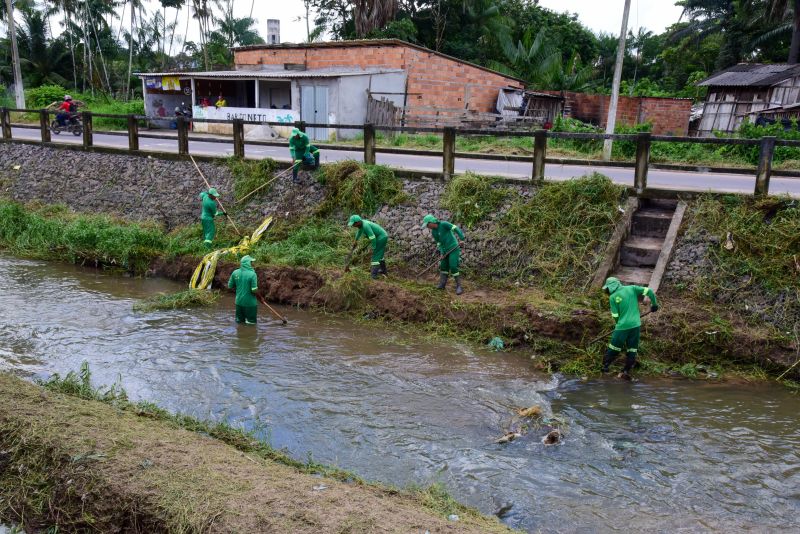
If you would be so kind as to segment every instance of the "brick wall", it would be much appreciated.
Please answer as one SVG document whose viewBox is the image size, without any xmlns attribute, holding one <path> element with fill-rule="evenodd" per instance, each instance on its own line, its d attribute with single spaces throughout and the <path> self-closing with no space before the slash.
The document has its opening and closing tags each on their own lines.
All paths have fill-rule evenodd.
<svg viewBox="0 0 800 534">
<path fill-rule="evenodd" d="M 348 68 L 386 68 L 407 70 L 408 119 L 418 118 L 420 122 L 438 115 L 440 123 L 455 122 L 466 110 L 477 112 L 494 112 L 499 90 L 504 87 L 522 85 L 517 80 L 419 48 L 400 44 L 377 44 L 372 46 L 346 46 L 295 48 L 269 48 L 235 51 L 235 65 L 241 69 L 259 69 L 264 65 L 282 65 L 286 63 L 305 63 L 308 69 L 343 67 Z"/>
<path fill-rule="evenodd" d="M 617 112 L 617 124 L 630 126 L 640 123 L 649 122 L 653 124 L 653 133 L 663 135 L 688 135 L 688 130 L 692 103 L 690 99 L 620 96 Z M 597 125 L 604 128 L 607 122 L 607 116 L 610 99 L 610 95 L 604 95 L 567 92 L 565 96 L 565 107 L 571 109 L 570 116 L 581 121 Z M 552 94 L 561 94 L 556 91 L 547 91 Z"/>
</svg>

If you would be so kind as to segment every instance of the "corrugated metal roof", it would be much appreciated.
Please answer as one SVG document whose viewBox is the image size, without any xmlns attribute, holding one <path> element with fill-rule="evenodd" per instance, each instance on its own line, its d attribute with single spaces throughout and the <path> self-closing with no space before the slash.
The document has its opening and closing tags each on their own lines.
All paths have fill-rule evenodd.
<svg viewBox="0 0 800 534">
<path fill-rule="evenodd" d="M 343 69 L 314 69 L 302 71 L 286 70 L 243 70 L 221 71 L 193 71 L 171 72 L 139 73 L 133 73 L 140 78 L 157 77 L 175 77 L 198 78 L 227 79 L 284 79 L 307 78 L 339 77 L 404 72 L 400 69 Z"/>
<path fill-rule="evenodd" d="M 289 43 L 248 45 L 235 47 L 230 48 L 232 51 L 263 50 L 298 49 L 331 48 L 364 47 L 389 46 L 397 46 L 408 47 L 441 57 L 452 61 L 460 63 L 501 76 L 505 78 L 519 82 L 524 86 L 528 83 L 523 79 L 508 75 L 492 69 L 429 49 L 420 45 L 397 39 L 360 39 L 356 40 L 330 41 L 307 43 Z"/>
<path fill-rule="evenodd" d="M 739 64 L 713 75 L 697 84 L 699 86 L 713 86 L 746 87 L 750 86 L 761 87 L 769 87 L 792 77 L 800 75 L 800 64 Z"/>
</svg>

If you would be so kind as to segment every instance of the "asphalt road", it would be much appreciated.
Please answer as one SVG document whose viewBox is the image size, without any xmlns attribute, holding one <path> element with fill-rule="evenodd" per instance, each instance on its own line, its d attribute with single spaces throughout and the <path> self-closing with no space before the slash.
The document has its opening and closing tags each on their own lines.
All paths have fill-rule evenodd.
<svg viewBox="0 0 800 534">
<path fill-rule="evenodd" d="M 650 169 L 648 176 L 648 187 L 692 191 L 707 191 L 741 193 L 753 193 L 755 177 L 747 175 Z M 472 171 L 481 174 L 524 179 L 530 177 L 532 164 L 528 162 L 508 162 L 504 161 L 456 158 L 456 172 Z M 546 175 L 549 179 L 564 180 L 594 172 L 598 172 L 608 176 L 616 183 L 633 186 L 634 169 L 629 168 L 547 164 Z M 391 167 L 419 171 L 442 171 L 441 157 L 398 154 L 387 154 L 378 152 L 377 162 Z M 198 141 L 190 141 L 189 152 L 195 155 L 228 156 L 233 154 L 233 144 Z M 163 138 L 139 138 L 140 150 L 177 153 L 177 141 L 174 135 L 166 132 Z M 287 147 L 246 145 L 247 158 L 269 157 L 281 161 L 290 161 Z M 770 183 L 770 194 L 787 194 L 800 198 L 800 178 L 773 177 Z M 357 151 L 325 149 L 321 151 L 323 163 L 349 159 L 362 160 L 362 152 Z M 93 141 L 96 146 L 127 148 L 127 136 L 95 133 Z M 39 129 L 18 128 L 14 127 L 12 136 L 19 139 L 40 140 Z M 52 137 L 52 141 L 57 143 L 80 144 L 82 138 L 63 133 Z"/>
</svg>

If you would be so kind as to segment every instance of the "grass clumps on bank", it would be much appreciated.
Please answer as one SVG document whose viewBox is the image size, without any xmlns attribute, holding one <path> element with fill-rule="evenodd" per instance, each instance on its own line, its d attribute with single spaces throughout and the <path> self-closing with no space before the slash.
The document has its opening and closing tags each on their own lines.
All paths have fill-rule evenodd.
<svg viewBox="0 0 800 534">
<path fill-rule="evenodd" d="M 235 157 L 227 158 L 227 165 L 233 176 L 234 199 L 238 202 L 272 179 L 277 168 L 277 163 L 272 159 L 251 160 Z M 266 195 L 272 187 L 268 186 L 262 188 L 256 193 L 248 197 L 248 199 L 254 199 Z"/>
<path fill-rule="evenodd" d="M 498 187 L 499 178 L 487 177 L 468 172 L 464 175 L 459 175 L 449 181 L 441 201 L 441 206 L 451 212 L 454 220 L 465 227 L 470 228 L 485 219 L 490 215 L 497 212 L 502 205 L 510 196 L 512 191 L 508 188 Z"/>
<path fill-rule="evenodd" d="M 328 220 L 313 218 L 297 223 L 287 223 L 280 221 L 274 225 L 250 253 L 259 262 L 265 264 L 313 267 L 318 266 L 343 266 L 352 238 L 344 228 L 343 224 Z"/>
<path fill-rule="evenodd" d="M 524 281 L 535 278 L 537 284 L 557 288 L 584 288 L 589 282 L 607 242 L 620 215 L 619 206 L 624 201 L 625 189 L 612 183 L 609 178 L 596 173 L 582 178 L 556 183 L 545 183 L 530 200 L 517 199 L 496 230 L 503 239 L 503 248 L 494 251 L 495 260 L 491 269 L 496 274 Z"/>
<path fill-rule="evenodd" d="M 133 310 L 139 312 L 150 312 L 162 310 L 168 310 L 185 309 L 203 307 L 209 307 L 215 304 L 219 298 L 220 294 L 218 291 L 211 291 L 195 289 L 189 289 L 170 294 L 161 294 L 150 297 L 133 305 Z"/>
<path fill-rule="evenodd" d="M 393 206 L 405 202 L 408 198 L 403 190 L 402 181 L 396 177 L 393 171 L 387 167 L 379 165 L 367 165 L 351 160 L 346 160 L 340 162 L 324 165 L 317 174 L 318 180 L 326 187 L 326 197 L 317 210 L 318 215 L 323 216 L 331 215 L 340 211 L 349 214 L 364 214 L 373 213 L 383 205 Z"/>
</svg>

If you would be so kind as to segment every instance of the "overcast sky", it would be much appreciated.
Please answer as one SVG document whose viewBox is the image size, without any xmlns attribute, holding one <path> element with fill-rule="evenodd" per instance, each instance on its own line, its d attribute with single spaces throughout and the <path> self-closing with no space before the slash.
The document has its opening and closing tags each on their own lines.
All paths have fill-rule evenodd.
<svg viewBox="0 0 800 534">
<path fill-rule="evenodd" d="M 257 19 L 257 26 L 262 36 L 266 36 L 266 20 L 270 18 L 280 19 L 281 23 L 281 39 L 285 42 L 299 42 L 305 39 L 306 34 L 304 18 L 305 13 L 302 0 L 236 0 L 234 10 L 237 17 L 250 15 L 251 5 L 253 10 L 253 17 Z M 625 0 L 540 0 L 539 4 L 554 11 L 576 13 L 582 23 L 594 31 L 618 34 L 621 24 L 622 10 Z M 675 6 L 673 0 L 633 0 L 628 27 L 634 30 L 641 26 L 656 33 L 660 33 L 668 26 L 678 21 L 682 10 Z M 186 22 L 186 10 L 182 11 L 177 33 L 183 33 Z M 197 40 L 196 23 L 190 21 L 189 40 Z M 149 12 L 159 5 L 155 0 L 148 0 Z M 168 10 L 168 20 L 172 20 L 175 11 Z"/>
</svg>

